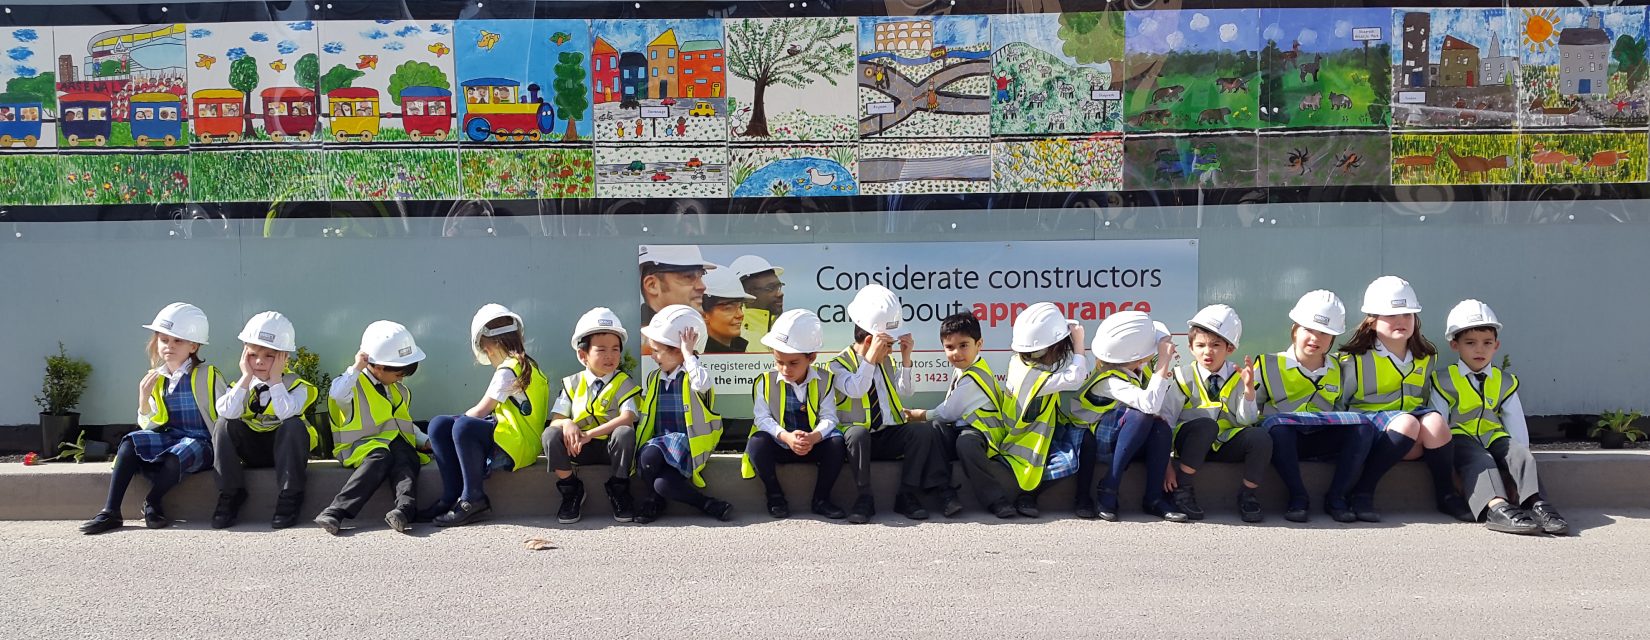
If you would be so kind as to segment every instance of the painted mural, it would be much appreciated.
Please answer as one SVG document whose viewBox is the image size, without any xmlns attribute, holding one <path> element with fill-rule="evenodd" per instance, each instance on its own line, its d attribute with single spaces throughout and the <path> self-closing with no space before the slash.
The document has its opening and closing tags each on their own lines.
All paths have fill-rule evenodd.
<svg viewBox="0 0 1650 640">
<path fill-rule="evenodd" d="M 1588 8 L 1529 8 L 1510 11 L 1521 61 L 1519 84 L 1520 121 L 1523 127 L 1592 126 L 1643 128 L 1650 119 L 1646 101 L 1650 86 L 1646 81 L 1650 63 L 1646 56 L 1647 34 L 1645 10 L 1641 7 L 1596 7 Z"/>
<path fill-rule="evenodd" d="M 454 46 L 462 50 L 455 63 L 459 93 L 455 101 L 463 143 L 543 142 L 575 142 L 592 137 L 592 74 L 598 65 L 604 68 L 614 61 L 591 59 L 590 26 L 585 20 L 466 20 L 455 23 Z"/>
<path fill-rule="evenodd" d="M 1434 8 L 1394 10 L 1391 23 L 1394 34 L 1392 115 L 1394 128 L 1465 128 L 1506 127 L 1516 124 L 1517 79 L 1521 76 L 1518 43 L 1510 37 L 1509 12 L 1503 9 Z"/>
<path fill-rule="evenodd" d="M 601 63 L 599 69 L 592 63 L 595 141 L 625 143 L 722 141 L 727 139 L 727 61 L 721 20 L 594 20 L 592 59 Z"/>
<path fill-rule="evenodd" d="M 1124 180 L 1125 188 L 1142 190 L 1239 188 L 1255 186 L 1258 158 L 1258 137 L 1253 131 L 1191 135 L 1132 135 L 1125 138 Z"/>
<path fill-rule="evenodd" d="M 859 131 L 862 138 L 942 139 L 985 138 L 990 134 L 991 93 L 990 26 L 986 16 L 939 16 L 920 18 L 859 18 Z"/>
<path fill-rule="evenodd" d="M 1386 131 L 1286 132 L 1262 132 L 1259 141 L 1257 184 L 1290 187 L 1327 187 L 1385 185 L 1389 183 L 1389 139 Z"/>
<path fill-rule="evenodd" d="M 1123 141 L 1120 136 L 1096 134 L 1084 138 L 1060 137 L 1021 141 L 993 142 L 993 192 L 1011 192 L 1108 191 L 1123 189 Z"/>
<path fill-rule="evenodd" d="M 1519 136 L 1515 134 L 1489 133 L 1458 133 L 1454 134 L 1399 134 L 1391 138 L 1391 159 L 1392 183 L 1396 185 L 1444 185 L 1509 184 L 1517 182 L 1520 174 Z"/>
<path fill-rule="evenodd" d="M 1104 12 L 1057 14 L 1021 14 L 992 17 L 992 44 L 997 47 L 992 56 L 992 100 L 991 127 L 993 135 L 1120 132 L 1121 128 L 1124 39 L 1123 12 Z"/>
<path fill-rule="evenodd" d="M 1260 116 L 1266 127 L 1310 128 L 1384 128 L 1388 126 L 1391 46 L 1389 40 L 1391 9 L 1313 9 L 1262 9 L 1260 16 L 1262 49 L 1259 57 L 1262 73 Z"/>
<path fill-rule="evenodd" d="M 46 28 L 0 28 L 0 47 L 7 56 L 0 64 L 0 81 L 5 89 L 0 95 L 0 203 L 31 204 L 54 204 L 59 201 L 62 176 L 56 153 L 58 117 L 55 67 L 53 63 L 53 30 Z"/>
<path fill-rule="evenodd" d="M 63 147 L 92 146 L 98 147 L 175 146 L 185 144 L 184 124 L 187 80 L 185 35 L 188 28 L 183 24 L 154 24 L 126 27 L 58 26 L 53 39 L 58 56 L 55 67 L 60 116 L 58 142 Z"/>
<path fill-rule="evenodd" d="M 321 21 L 320 92 L 324 98 L 328 140 L 344 143 L 401 142 L 432 142 L 452 140 L 455 132 L 452 23 L 403 20 Z"/>
<path fill-rule="evenodd" d="M 1182 131 L 1255 129 L 1259 124 L 1258 11 L 1250 9 L 1135 11 L 1126 13 L 1126 122 L 1128 131 Z"/>
</svg>

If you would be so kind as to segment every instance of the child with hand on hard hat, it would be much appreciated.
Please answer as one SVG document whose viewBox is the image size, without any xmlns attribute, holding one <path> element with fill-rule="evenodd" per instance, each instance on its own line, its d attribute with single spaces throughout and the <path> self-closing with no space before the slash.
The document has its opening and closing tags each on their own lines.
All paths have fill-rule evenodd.
<svg viewBox="0 0 1650 640">
<path fill-rule="evenodd" d="M 573 464 L 610 464 L 610 476 L 604 485 L 616 522 L 631 522 L 635 516 L 629 483 L 636 446 L 634 426 L 639 414 L 637 400 L 642 390 L 628 374 L 620 369 L 627 333 L 616 315 L 608 308 L 598 307 L 586 312 L 577 322 L 570 342 L 585 369 L 562 379 L 562 388 L 551 411 L 551 421 L 541 436 L 550 471 L 557 476 L 556 488 L 562 499 L 557 516 L 561 524 L 577 523 L 582 517 L 582 505 L 586 495 L 582 480 L 575 475 Z M 604 447 L 587 446 L 597 440 L 604 440 Z"/>
<path fill-rule="evenodd" d="M 940 328 L 941 343 L 948 362 L 955 368 L 945 399 L 932 410 L 906 409 L 906 420 L 912 424 L 929 421 L 939 435 L 943 450 L 939 462 L 945 466 L 948 476 L 951 459 L 960 459 L 959 446 L 963 433 L 970 434 L 970 458 L 964 462 L 964 471 L 981 503 L 987 505 L 998 503 L 998 517 L 1012 517 L 1015 513 L 993 474 L 993 463 L 987 454 L 991 443 L 1000 441 L 1005 432 L 1002 389 L 988 365 L 979 355 L 983 342 L 979 320 L 970 312 L 960 312 L 942 320 Z M 943 495 L 946 516 L 954 515 L 961 507 L 948 483 Z"/>
<path fill-rule="evenodd" d="M 1192 520 L 1202 520 L 1205 514 L 1196 501 L 1194 483 L 1198 470 L 1206 460 L 1244 463 L 1244 473 L 1238 497 L 1239 513 L 1244 522 L 1259 522 L 1264 518 L 1256 492 L 1272 458 L 1272 440 L 1265 430 L 1252 427 L 1258 420 L 1254 374 L 1248 359 L 1239 367 L 1228 361 L 1241 341 L 1242 321 L 1233 308 L 1219 303 L 1201 309 L 1188 323 L 1188 343 L 1195 363 L 1176 368 L 1164 407 L 1164 420 L 1175 427 L 1174 442 L 1177 459 L 1167 471 L 1165 488 L 1172 491 L 1171 502 Z"/>
<path fill-rule="evenodd" d="M 241 376 L 216 403 L 219 416 L 236 416 L 219 422 L 212 430 L 215 473 L 220 497 L 212 518 L 213 529 L 233 526 L 247 497 L 243 467 L 275 467 L 278 492 L 271 527 L 280 530 L 294 525 L 303 502 L 309 450 L 318 438 L 305 413 L 318 398 L 316 386 L 287 370 L 289 354 L 297 350 L 293 324 L 279 312 L 268 311 L 252 316 L 239 336 L 244 345 L 239 363 Z"/>
<path fill-rule="evenodd" d="M 1438 510 L 1467 523 L 1475 520 L 1465 500 L 1455 490 L 1453 445 L 1449 426 L 1444 416 L 1430 407 L 1430 380 L 1437 348 L 1422 335 L 1419 314 L 1421 307 L 1410 283 L 1395 276 L 1381 276 L 1366 288 L 1361 309 L 1367 315 L 1341 350 L 1342 370 L 1351 374 L 1345 385 L 1349 391 L 1348 408 L 1365 414 L 1378 431 L 1362 475 L 1349 496 L 1354 518 L 1367 522 L 1381 521 L 1374 505 L 1374 493 L 1379 480 L 1400 460 L 1421 458 L 1431 473 Z"/>
<path fill-rule="evenodd" d="M 162 498 L 188 474 L 206 470 L 212 463 L 211 431 L 221 419 L 215 405 L 226 389 L 220 372 L 200 359 L 199 348 L 207 344 L 209 324 L 205 314 L 194 305 L 178 302 L 163 308 L 151 323 L 143 326 L 152 332 L 147 348 L 151 368 L 140 382 L 138 390 L 138 430 L 123 436 L 116 453 L 106 505 L 96 516 L 80 525 L 79 530 L 86 534 L 102 533 L 123 526 L 121 503 L 132 479 L 141 472 L 152 484 L 142 508 L 146 527 L 153 529 L 168 527 L 172 521 L 163 514 Z"/>
<path fill-rule="evenodd" d="M 743 460 L 742 473 L 744 478 L 760 477 L 765 489 L 768 513 L 775 518 L 790 517 L 789 505 L 777 476 L 777 463 L 782 462 L 810 462 L 818 467 L 811 508 L 814 513 L 830 519 L 843 519 L 847 514 L 831 500 L 831 492 L 842 469 L 846 450 L 838 425 L 837 408 L 831 398 L 833 386 L 831 371 L 814 365 L 823 341 L 823 329 L 819 318 L 809 310 L 795 309 L 781 314 L 761 341 L 772 350 L 776 368 L 759 375 L 753 387 L 753 424 Z"/>
<path fill-rule="evenodd" d="M 352 365 L 331 383 L 329 394 L 330 418 L 334 435 L 334 454 L 346 468 L 356 468 L 329 506 L 316 517 L 314 522 L 331 535 L 338 535 L 343 520 L 355 518 L 381 484 L 390 483 L 395 493 L 394 506 L 383 518 L 394 531 L 407 532 L 416 516 L 416 483 L 419 467 L 430 460 L 419 451 L 428 438 L 413 422 L 410 409 L 411 393 L 403 381 L 414 374 L 425 355 L 404 325 L 382 319 L 369 325 L 363 333 L 360 348 Z"/>
<path fill-rule="evenodd" d="M 1110 461 L 1108 472 L 1099 484 L 1098 517 L 1108 521 L 1120 520 L 1118 491 L 1125 471 L 1135 459 L 1145 457 L 1146 479 L 1141 509 L 1170 522 L 1188 522 L 1189 516 L 1164 497 L 1166 475 L 1169 469 L 1173 431 L 1164 417 L 1172 383 L 1172 367 L 1175 349 L 1167 329 L 1140 311 L 1122 311 L 1107 316 L 1098 327 L 1092 348 L 1101 364 L 1081 387 L 1080 416 L 1095 421 L 1099 458 Z M 1159 368 L 1148 374 L 1146 365 L 1155 358 Z"/>
<path fill-rule="evenodd" d="M 1373 424 L 1356 412 L 1344 411 L 1347 394 L 1341 361 L 1330 356 L 1335 338 L 1345 332 L 1345 308 L 1333 291 L 1315 290 L 1302 296 L 1288 315 L 1293 323 L 1290 330 L 1291 348 L 1261 358 L 1254 364 L 1259 385 L 1256 400 L 1263 418 L 1260 425 L 1273 440 L 1272 463 L 1289 494 L 1284 518 L 1293 522 L 1308 522 L 1310 501 L 1299 463 L 1304 460 L 1333 460 L 1336 466 L 1324 500 L 1325 511 L 1340 522 L 1357 521 L 1349 505 L 1349 493 L 1362 468 L 1376 434 Z"/>
<path fill-rule="evenodd" d="M 494 469 L 521 470 L 535 463 L 542 450 L 541 438 L 549 412 L 549 382 L 535 360 L 526 352 L 523 318 L 502 305 L 490 303 L 480 308 L 472 318 L 470 344 L 477 363 L 494 367 L 493 375 L 480 400 L 462 415 L 442 415 L 432 418 L 427 426 L 430 444 L 442 483 L 443 493 L 435 503 L 419 512 L 418 521 L 432 521 L 438 526 L 460 526 L 476 520 L 492 509 L 483 482 Z"/>
<path fill-rule="evenodd" d="M 1433 408 L 1449 416 L 1453 437 L 1455 467 L 1460 471 L 1473 515 L 1481 515 L 1490 530 L 1519 534 L 1567 535 L 1569 526 L 1556 509 L 1541 496 L 1535 461 L 1528 447 L 1528 432 L 1518 394 L 1519 378 L 1490 364 L 1499 347 L 1500 322 L 1488 305 L 1469 298 L 1452 309 L 1447 318 L 1447 335 L 1451 349 L 1459 355 L 1459 362 L 1432 374 Z M 1514 480 L 1510 488 L 1503 481 L 1503 472 Z M 1516 495 L 1522 500 L 1516 505 L 1508 500 Z"/>
<path fill-rule="evenodd" d="M 644 497 L 634 521 L 645 524 L 657 520 L 666 508 L 666 498 L 689 505 L 718 520 L 728 520 L 732 508 L 728 502 L 706 496 L 699 490 L 705 487 L 702 472 L 722 434 L 722 422 L 714 407 L 715 395 L 710 372 L 702 367 L 697 356 L 707 340 L 704 321 L 700 313 L 687 305 L 672 305 L 661 309 L 641 331 L 650 346 L 650 355 L 659 368 L 647 375 L 640 401 L 640 417 L 637 424 L 638 474 L 642 480 Z"/>
<path fill-rule="evenodd" d="M 902 398 L 913 390 L 912 355 L 914 341 L 903 322 L 903 307 L 897 295 L 881 285 L 872 284 L 860 289 L 846 311 L 854 326 L 855 343 L 835 356 L 828 365 L 833 375 L 839 418 L 858 496 L 848 511 L 848 523 L 866 524 L 875 512 L 871 488 L 871 464 L 873 460 L 900 460 L 900 484 L 894 500 L 894 511 L 916 521 L 930 517 L 921 499 L 925 493 L 947 498 L 942 512 L 951 517 L 963 508 L 950 488 L 949 465 L 944 458 L 939 432 L 925 424 L 907 424 Z M 897 365 L 891 355 L 895 344 L 899 344 L 900 360 Z"/>
</svg>

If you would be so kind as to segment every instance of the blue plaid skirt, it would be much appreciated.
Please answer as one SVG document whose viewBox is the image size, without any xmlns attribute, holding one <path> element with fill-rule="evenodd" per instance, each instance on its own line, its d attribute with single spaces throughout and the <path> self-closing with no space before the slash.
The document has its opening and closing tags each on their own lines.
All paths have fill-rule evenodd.
<svg viewBox="0 0 1650 640">
<path fill-rule="evenodd" d="M 1294 412 L 1280 413 L 1265 417 L 1259 425 L 1262 429 L 1269 429 L 1274 426 L 1284 425 L 1294 427 L 1299 433 L 1312 433 L 1332 427 L 1356 426 L 1370 423 L 1368 415 L 1357 412 L 1345 411 L 1343 412 Z"/>
<path fill-rule="evenodd" d="M 1080 448 L 1086 429 L 1067 425 L 1061 425 L 1056 427 L 1044 471 L 1043 481 L 1055 480 L 1075 474 L 1082 462 L 1080 455 Z"/>
<path fill-rule="evenodd" d="M 653 438 L 644 444 L 643 447 L 654 447 L 659 449 L 663 455 L 667 464 L 674 468 L 690 479 L 694 471 L 689 439 L 685 433 L 677 432 L 670 432 Z"/>
<path fill-rule="evenodd" d="M 169 454 L 177 456 L 182 473 L 194 473 L 211 468 L 212 454 L 210 435 L 202 433 L 190 433 L 188 429 L 170 428 L 156 431 L 140 430 L 129 433 L 123 437 L 132 443 L 136 454 L 143 462 L 153 463 L 159 461 L 162 456 Z"/>
<path fill-rule="evenodd" d="M 1363 413 L 1367 420 L 1374 425 L 1377 431 L 1384 432 L 1392 420 L 1402 415 L 1411 415 L 1419 419 L 1429 414 L 1438 413 L 1435 409 L 1423 408 L 1411 411 L 1401 411 L 1395 410 Z"/>
</svg>

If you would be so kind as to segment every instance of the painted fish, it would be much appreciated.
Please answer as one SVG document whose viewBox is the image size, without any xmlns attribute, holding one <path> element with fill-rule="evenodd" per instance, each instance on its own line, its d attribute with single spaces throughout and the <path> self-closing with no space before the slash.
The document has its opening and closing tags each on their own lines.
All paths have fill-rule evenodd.
<svg viewBox="0 0 1650 640">
<path fill-rule="evenodd" d="M 359 60 L 355 66 L 358 70 L 363 69 L 371 68 L 375 69 L 378 61 L 378 55 L 359 55 Z"/>
<path fill-rule="evenodd" d="M 571 36 L 566 32 L 557 32 L 550 37 L 551 42 L 559 46 L 564 44 L 571 40 Z"/>
<path fill-rule="evenodd" d="M 443 43 L 435 43 L 427 47 L 427 50 L 437 55 L 438 58 L 443 56 L 451 52 L 451 49 Z"/>
<path fill-rule="evenodd" d="M 491 51 L 500 39 L 500 35 L 496 33 L 482 30 L 479 38 L 477 42 L 477 48 Z M 439 43 L 435 45 L 431 45 L 431 50 L 435 52 L 435 47 L 441 46 Z"/>
<path fill-rule="evenodd" d="M 205 69 L 210 69 L 217 60 L 216 58 L 205 54 L 197 54 L 198 56 L 195 66 Z"/>
<path fill-rule="evenodd" d="M 287 66 L 283 59 L 279 59 L 270 63 L 268 66 L 272 69 L 278 72 L 283 71 L 287 68 Z"/>
</svg>

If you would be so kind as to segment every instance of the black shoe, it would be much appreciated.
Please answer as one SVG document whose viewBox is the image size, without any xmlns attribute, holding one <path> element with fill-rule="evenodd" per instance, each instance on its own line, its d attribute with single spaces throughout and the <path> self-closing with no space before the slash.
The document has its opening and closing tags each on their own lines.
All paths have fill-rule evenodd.
<svg viewBox="0 0 1650 640">
<path fill-rule="evenodd" d="M 732 506 L 729 502 L 717 499 L 709 499 L 704 506 L 704 510 L 705 514 L 724 522 L 731 520 L 731 514 Z"/>
<path fill-rule="evenodd" d="M 1037 504 L 1036 496 L 1029 493 L 1021 493 L 1014 501 L 1013 505 L 1016 512 L 1020 515 L 1029 518 L 1036 518 L 1040 517 L 1040 511 Z"/>
<path fill-rule="evenodd" d="M 1013 505 L 1007 500 L 999 500 L 989 506 L 989 510 L 997 517 L 1001 519 L 1009 519 L 1016 516 L 1017 512 Z"/>
<path fill-rule="evenodd" d="M 397 532 L 404 533 L 410 530 L 412 525 L 412 515 L 401 509 L 392 509 L 385 514 L 384 519 L 385 523 L 393 530 Z"/>
<path fill-rule="evenodd" d="M 1309 510 L 1310 506 L 1308 497 L 1303 496 L 1291 496 L 1287 504 L 1284 516 L 1287 521 L 1299 523 L 1305 523 L 1309 521 Z"/>
<path fill-rule="evenodd" d="M 930 514 L 915 493 L 902 493 L 895 496 L 895 511 L 912 520 L 928 520 Z"/>
<path fill-rule="evenodd" d="M 101 511 L 92 518 L 79 525 L 79 531 L 87 535 L 93 535 L 113 530 L 122 527 L 124 523 L 122 518 L 118 512 Z"/>
<path fill-rule="evenodd" d="M 634 500 L 630 493 L 628 479 L 615 478 L 605 482 L 604 487 L 609 498 L 614 520 L 618 522 L 633 522 L 635 513 Z"/>
<path fill-rule="evenodd" d="M 866 494 L 858 496 L 852 505 L 847 515 L 847 522 L 854 524 L 863 524 L 868 523 L 870 519 L 875 513 L 874 500 L 871 495 Z"/>
<path fill-rule="evenodd" d="M 575 476 L 557 481 L 556 487 L 562 498 L 561 505 L 557 513 L 557 519 L 560 524 L 571 524 L 579 522 L 582 517 L 582 505 L 587 497 L 582 481 Z"/>
<path fill-rule="evenodd" d="M 1253 489 L 1244 488 L 1238 495 L 1238 502 L 1240 517 L 1245 523 L 1258 523 L 1264 520 L 1264 516 L 1260 502 Z"/>
<path fill-rule="evenodd" d="M 1550 503 L 1544 500 L 1537 500 L 1531 506 L 1527 513 L 1535 519 L 1545 533 L 1557 536 L 1563 536 L 1568 534 L 1570 529 L 1568 523 Z"/>
<path fill-rule="evenodd" d="M 661 515 L 665 507 L 665 503 L 663 497 L 650 497 L 642 500 L 632 521 L 633 523 L 642 524 L 647 524 L 656 521 Z"/>
<path fill-rule="evenodd" d="M 1087 496 L 1080 495 L 1075 501 L 1074 508 L 1074 513 L 1078 518 L 1085 519 L 1094 519 L 1099 517 L 1098 509 L 1093 499 Z"/>
<path fill-rule="evenodd" d="M 843 519 L 847 514 L 839 507 L 827 499 L 817 499 L 812 502 L 811 509 L 813 513 L 829 519 Z"/>
<path fill-rule="evenodd" d="M 949 518 L 955 517 L 962 511 L 964 507 L 956 491 L 950 489 L 946 489 L 941 496 L 942 505 L 941 512 L 944 517 Z"/>
<path fill-rule="evenodd" d="M 1381 515 L 1374 507 L 1372 494 L 1353 494 L 1349 496 L 1350 508 L 1354 515 L 1354 519 L 1346 522 L 1359 521 L 1370 523 L 1377 523 L 1381 521 Z"/>
<path fill-rule="evenodd" d="M 438 501 L 428 507 L 419 510 L 414 514 L 414 523 L 433 523 L 439 517 L 452 510 L 454 506 L 452 503 Z"/>
<path fill-rule="evenodd" d="M 1179 510 L 1173 503 L 1166 500 L 1160 500 L 1155 504 L 1151 505 L 1147 505 L 1142 509 L 1147 513 L 1159 517 L 1166 521 L 1181 523 L 1192 521 L 1188 513 Z"/>
<path fill-rule="evenodd" d="M 1543 530 L 1542 525 L 1531 515 L 1506 503 L 1502 503 L 1490 508 L 1486 511 L 1485 527 L 1490 530 L 1500 532 L 1524 535 L 1540 534 Z"/>
<path fill-rule="evenodd" d="M 1116 522 L 1120 521 L 1120 513 L 1117 499 L 1115 491 L 1102 487 L 1097 490 L 1097 516 L 1101 519 L 1108 522 Z"/>
<path fill-rule="evenodd" d="M 242 489 L 232 493 L 220 493 L 211 521 L 211 528 L 216 529 L 222 529 L 234 526 L 238 521 L 238 514 L 247 499 L 248 493 Z"/>
<path fill-rule="evenodd" d="M 479 519 L 490 511 L 490 501 L 484 498 L 478 502 L 460 500 L 450 511 L 433 519 L 434 524 L 439 527 L 461 526 Z"/>
<path fill-rule="evenodd" d="M 284 493 L 278 494 L 276 506 L 271 522 L 272 529 L 279 530 L 294 526 L 297 521 L 297 514 L 304 500 L 304 496 L 302 492 L 288 494 Z"/>
<path fill-rule="evenodd" d="M 770 495 L 767 499 L 767 511 L 773 518 L 780 519 L 788 518 L 791 514 L 788 505 L 788 501 L 784 495 Z"/>
<path fill-rule="evenodd" d="M 150 529 L 159 529 L 168 527 L 172 522 L 164 513 L 158 505 L 152 505 L 148 502 L 144 502 L 142 508 L 144 518 L 145 526 Z"/>
<path fill-rule="evenodd" d="M 325 531 L 331 535 L 339 535 L 341 524 L 341 517 L 329 510 L 325 510 L 313 520 L 318 525 Z"/>
<path fill-rule="evenodd" d="M 1176 488 L 1171 495 L 1171 501 L 1177 511 L 1184 513 L 1192 520 L 1201 520 L 1205 519 L 1205 513 L 1198 504 L 1193 487 L 1183 485 Z"/>
<path fill-rule="evenodd" d="M 1437 505 L 1439 512 L 1443 513 L 1463 522 L 1476 522 L 1477 519 L 1464 498 L 1457 494 L 1451 493 L 1438 498 Z"/>
</svg>

